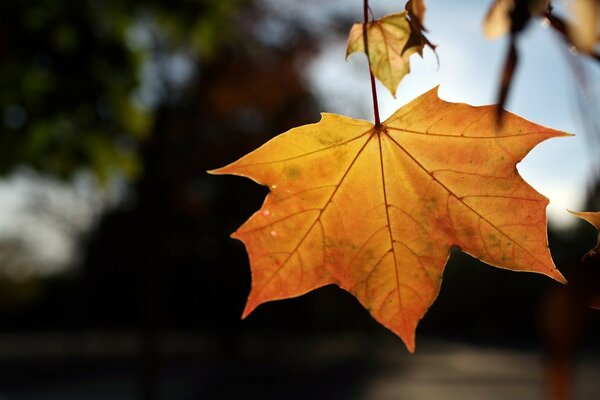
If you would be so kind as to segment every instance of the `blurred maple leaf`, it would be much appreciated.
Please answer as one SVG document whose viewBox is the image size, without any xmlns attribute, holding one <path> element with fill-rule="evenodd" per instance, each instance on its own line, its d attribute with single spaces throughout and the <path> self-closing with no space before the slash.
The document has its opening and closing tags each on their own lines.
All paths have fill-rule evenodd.
<svg viewBox="0 0 600 400">
<path fill-rule="evenodd" d="M 546 13 L 550 6 L 550 0 L 495 0 L 490 7 L 483 21 L 483 31 L 485 36 L 489 39 L 494 39 L 509 33 L 513 29 L 520 31 L 527 23 L 532 16 L 541 16 Z M 516 28 L 512 25 L 519 25 Z"/>
<path fill-rule="evenodd" d="M 572 214 L 584 220 L 593 225 L 596 229 L 600 230 L 600 212 L 580 212 L 568 211 Z M 582 257 L 582 261 L 586 262 L 591 261 L 600 261 L 600 232 L 598 238 L 598 242 L 596 246 L 590 250 Z M 595 290 L 591 297 L 589 304 L 589 306 L 593 308 L 600 309 L 600 287 L 596 286 Z M 597 267 L 599 265 L 596 265 L 591 268 Z"/>
<path fill-rule="evenodd" d="M 579 0 L 571 2 L 571 9 L 574 17 L 574 21 L 567 24 L 567 28 L 568 34 L 573 44 L 580 52 L 588 54 L 594 54 L 597 46 L 600 41 L 600 0 Z"/>
<path fill-rule="evenodd" d="M 500 107 L 505 106 L 519 59 L 519 55 L 516 45 L 517 38 L 523 33 L 525 28 L 533 18 L 541 18 L 553 28 L 571 48 L 588 55 L 597 61 L 600 61 L 600 54 L 596 51 L 596 47 L 600 40 L 600 0 L 570 0 L 574 20 L 567 22 L 552 13 L 552 6 L 550 0 L 494 0 L 491 5 L 483 21 L 483 33 L 489 39 L 494 39 L 509 33 L 509 47 L 505 58 L 503 70 L 501 75 L 497 101 Z"/>
<path fill-rule="evenodd" d="M 483 30 L 486 37 L 490 39 L 494 39 L 508 33 L 512 30 L 521 31 L 531 17 L 545 17 L 550 24 L 566 41 L 580 52 L 585 54 L 596 55 L 595 49 L 600 40 L 600 0 L 570 0 L 568 3 L 572 16 L 566 22 L 552 13 L 552 8 L 550 0 L 495 0 L 490 7 L 483 22 Z"/>
<path fill-rule="evenodd" d="M 434 88 L 399 109 L 382 126 L 333 114 L 323 114 L 320 122 L 295 128 L 275 138 L 232 164 L 210 172 L 246 176 L 271 189 L 261 208 L 232 235 L 244 243 L 248 252 L 252 271 L 252 288 L 244 312 L 244 317 L 263 302 L 298 296 L 327 284 L 336 284 L 353 294 L 370 312 L 374 318 L 400 336 L 410 351 L 414 351 L 416 326 L 438 294 L 450 249 L 455 246 L 489 264 L 506 269 L 541 273 L 561 282 L 566 282 L 553 263 L 547 244 L 545 208 L 548 202 L 518 175 L 515 166 L 535 145 L 546 139 L 567 134 L 534 124 L 505 111 L 503 126 L 496 125 L 496 106 L 475 107 L 442 101 Z"/>
<path fill-rule="evenodd" d="M 588 222 L 593 225 L 596 229 L 600 230 L 600 212 L 580 212 L 568 211 L 572 214 Z M 598 239 L 598 244 L 592 249 L 586 253 L 583 257 L 584 262 L 589 258 L 596 257 L 600 256 L 600 233 Z"/>
</svg>

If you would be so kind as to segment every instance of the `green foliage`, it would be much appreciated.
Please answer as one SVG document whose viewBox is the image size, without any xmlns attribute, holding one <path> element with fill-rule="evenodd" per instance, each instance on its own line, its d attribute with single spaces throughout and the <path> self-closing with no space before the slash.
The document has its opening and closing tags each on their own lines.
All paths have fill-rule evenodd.
<svg viewBox="0 0 600 400">
<path fill-rule="evenodd" d="M 16 166 L 25 164 L 55 176 L 65 178 L 82 169 L 90 170 L 103 182 L 114 172 L 133 179 L 142 171 L 138 145 L 152 133 L 153 111 L 173 95 L 167 90 L 162 92 L 158 101 L 150 105 L 144 103 L 139 93 L 143 84 L 142 69 L 156 59 L 176 51 L 186 51 L 189 57 L 210 56 L 226 37 L 220 30 L 234 14 L 238 0 L 175 1 L 167 3 L 148 1 L 41 0 L 34 2 L 5 2 L 0 7 L 0 54 L 4 56 L 0 65 L 0 118 L 0 174 L 7 174 Z M 146 32 L 151 38 L 141 45 L 130 39 L 137 29 Z"/>
</svg>

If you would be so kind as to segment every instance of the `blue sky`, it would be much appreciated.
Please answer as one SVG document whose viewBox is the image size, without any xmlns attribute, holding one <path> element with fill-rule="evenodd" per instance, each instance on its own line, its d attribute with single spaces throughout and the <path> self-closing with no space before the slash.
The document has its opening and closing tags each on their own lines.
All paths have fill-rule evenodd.
<svg viewBox="0 0 600 400">
<path fill-rule="evenodd" d="M 592 143 L 582 130 L 582 122 L 576 103 L 576 81 L 569 65 L 569 58 L 573 56 L 552 30 L 544 27 L 541 21 L 535 20 L 519 42 L 520 58 L 510 97 L 506 106 L 508 110 L 539 124 L 575 134 L 575 137 L 551 139 L 537 146 L 518 166 L 521 175 L 536 189 L 550 199 L 548 214 L 552 223 L 565 227 L 576 221 L 565 209 L 581 210 L 587 185 L 593 171 L 592 153 L 598 149 L 590 149 Z M 443 100 L 480 105 L 494 103 L 507 44 L 507 37 L 489 41 L 482 34 L 481 24 L 491 1 L 458 1 L 428 0 L 425 25 L 430 30 L 429 39 L 438 46 L 439 68 L 432 52 L 426 49 L 423 60 L 416 55 L 411 58 L 411 73 L 400 83 L 395 100 L 380 83 L 378 89 L 382 119 L 386 118 L 398 108 L 420 94 L 439 84 L 439 95 Z M 324 43 L 321 54 L 311 66 L 308 77 L 329 111 L 369 120 L 373 119 L 369 84 L 365 56 L 355 54 L 345 61 L 345 41 L 332 43 Z M 383 0 L 371 1 L 370 5 L 376 17 L 402 9 L 402 2 Z M 362 18 L 362 0 L 342 1 L 348 11 L 355 8 L 357 22 Z M 598 86 L 597 67 L 591 81 Z"/>
</svg>

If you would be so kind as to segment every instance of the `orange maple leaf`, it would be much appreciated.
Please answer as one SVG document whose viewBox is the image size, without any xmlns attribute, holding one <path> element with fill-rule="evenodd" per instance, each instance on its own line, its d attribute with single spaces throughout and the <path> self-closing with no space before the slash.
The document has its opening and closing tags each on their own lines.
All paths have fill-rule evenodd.
<svg viewBox="0 0 600 400">
<path fill-rule="evenodd" d="M 291 129 L 235 162 L 210 173 L 246 176 L 271 189 L 260 210 L 247 220 L 232 236 L 246 244 L 252 271 L 252 286 L 243 317 L 264 302 L 298 296 L 319 287 L 333 283 L 352 293 L 378 321 L 401 337 L 410 352 L 414 351 L 415 328 L 439 292 L 443 271 L 451 248 L 455 246 L 489 264 L 506 269 L 541 273 L 562 282 L 566 281 L 553 264 L 547 243 L 545 206 L 549 202 L 518 175 L 515 166 L 535 145 L 546 139 L 567 134 L 534 124 L 507 112 L 503 126 L 497 128 L 495 106 L 476 107 L 442 101 L 434 88 L 398 110 L 380 126 L 347 117 L 324 113 L 320 122 Z"/>
</svg>

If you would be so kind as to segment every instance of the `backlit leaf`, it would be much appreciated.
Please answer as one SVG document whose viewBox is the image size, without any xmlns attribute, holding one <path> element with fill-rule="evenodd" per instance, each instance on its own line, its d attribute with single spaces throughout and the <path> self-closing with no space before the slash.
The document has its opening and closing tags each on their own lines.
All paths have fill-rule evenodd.
<svg viewBox="0 0 600 400">
<path fill-rule="evenodd" d="M 587 53 L 593 53 L 600 39 L 600 0 L 575 0 L 571 2 L 571 6 L 575 21 L 572 23 L 568 24 L 568 31 L 573 43 L 580 52 Z"/>
<path fill-rule="evenodd" d="M 394 96 L 398 85 L 404 76 L 410 72 L 409 57 L 416 52 L 422 52 L 422 47 L 416 46 L 409 48 L 405 48 L 411 32 L 409 22 L 406 18 L 407 12 L 402 12 L 389 15 L 377 20 L 367 23 L 368 50 L 371 69 L 373 73 Z M 346 57 L 356 52 L 365 52 L 362 23 L 355 23 L 351 29 L 348 40 Z"/>
<path fill-rule="evenodd" d="M 497 127 L 495 106 L 476 107 L 442 101 L 434 88 L 398 110 L 380 126 L 335 114 L 323 114 L 320 122 L 291 129 L 235 162 L 211 173 L 246 176 L 271 189 L 262 207 L 232 235 L 246 245 L 252 271 L 252 288 L 243 314 L 244 318 L 262 302 L 298 296 L 326 284 L 336 284 L 353 294 L 370 312 L 375 319 L 401 337 L 410 351 L 414 350 L 415 328 L 439 293 L 443 273 L 451 248 L 455 246 L 491 265 L 506 269 L 541 273 L 564 283 L 564 279 L 552 262 L 547 243 L 545 208 L 548 202 L 519 176 L 515 166 L 534 146 L 546 139 L 567 134 L 534 124 L 510 113 L 505 113 L 503 126 Z"/>
<path fill-rule="evenodd" d="M 528 16 L 518 16 L 512 15 L 516 2 L 520 2 L 525 3 L 523 9 L 528 11 L 529 15 L 534 16 L 539 16 L 548 11 L 550 0 L 494 0 L 485 17 L 483 23 L 483 31 L 485 36 L 490 39 L 494 39 L 510 32 L 513 19 L 517 19 L 528 18 Z"/>
</svg>

